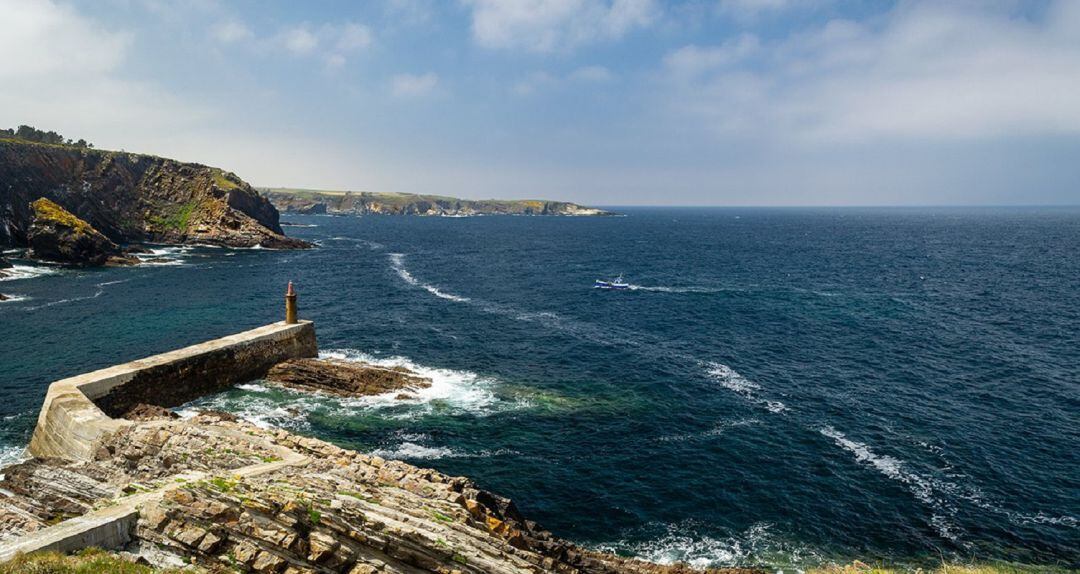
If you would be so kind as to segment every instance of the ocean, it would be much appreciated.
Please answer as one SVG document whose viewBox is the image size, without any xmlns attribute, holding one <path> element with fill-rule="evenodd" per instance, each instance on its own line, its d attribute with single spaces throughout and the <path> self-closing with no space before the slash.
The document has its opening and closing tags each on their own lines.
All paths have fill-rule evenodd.
<svg viewBox="0 0 1080 574">
<path fill-rule="evenodd" d="M 921 564 L 949 557 L 1080 565 L 1080 208 L 615 208 L 623 216 L 600 218 L 498 217 L 455 218 L 283 216 L 292 235 L 320 243 L 311 251 L 236 250 L 204 247 L 158 247 L 139 268 L 67 270 L 18 262 L 16 278 L 0 281 L 0 292 L 17 297 L 0 305 L 4 343 L 0 348 L 0 454 L 14 461 L 26 445 L 47 386 L 53 380 L 281 320 L 286 282 L 297 283 L 301 316 L 316 321 L 322 355 L 412 368 L 435 382 L 417 400 L 328 398 L 247 384 L 178 409 L 219 408 L 355 449 L 471 477 L 483 487 L 513 498 L 525 514 L 560 536 L 591 547 L 663 562 L 685 561 L 695 565 L 766 565 L 783 569 L 856 559 Z M 593 290 L 593 281 L 621 275 L 633 286 L 627 291 Z"/>
</svg>

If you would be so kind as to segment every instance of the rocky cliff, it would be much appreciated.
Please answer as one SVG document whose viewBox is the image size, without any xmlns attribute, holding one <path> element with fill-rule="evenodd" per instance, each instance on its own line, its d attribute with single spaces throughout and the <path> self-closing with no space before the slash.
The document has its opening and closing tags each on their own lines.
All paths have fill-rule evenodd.
<svg viewBox="0 0 1080 574">
<path fill-rule="evenodd" d="M 27 235 L 30 248 L 29 256 L 34 258 L 80 266 L 129 265 L 138 264 L 138 258 L 124 254 L 121 248 L 88 224 L 48 199 L 40 198 L 32 203 L 33 219 Z"/>
<path fill-rule="evenodd" d="M 147 155 L 0 139 L 0 245 L 26 246 L 33 217 L 31 202 L 43 197 L 58 204 L 99 231 L 112 242 L 122 244 L 132 242 L 199 243 L 239 247 L 300 248 L 309 246 L 305 242 L 284 236 L 278 221 L 278 213 L 271 203 L 234 174 L 216 168 Z"/>
<path fill-rule="evenodd" d="M 541 200 L 469 200 L 443 196 L 363 192 L 342 192 L 277 188 L 262 189 L 280 211 L 308 214 L 370 215 L 468 216 L 473 215 L 539 215 L 584 216 L 612 215 L 600 209 L 581 206 L 573 203 Z"/>
</svg>

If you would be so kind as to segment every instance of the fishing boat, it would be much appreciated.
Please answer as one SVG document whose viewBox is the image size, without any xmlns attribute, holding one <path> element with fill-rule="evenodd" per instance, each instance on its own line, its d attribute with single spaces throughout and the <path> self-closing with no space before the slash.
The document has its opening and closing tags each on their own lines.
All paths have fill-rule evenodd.
<svg viewBox="0 0 1080 574">
<path fill-rule="evenodd" d="M 624 281 L 622 275 L 611 281 L 599 280 L 598 278 L 594 283 L 594 288 L 610 290 L 625 290 L 630 288 L 630 285 Z"/>
</svg>

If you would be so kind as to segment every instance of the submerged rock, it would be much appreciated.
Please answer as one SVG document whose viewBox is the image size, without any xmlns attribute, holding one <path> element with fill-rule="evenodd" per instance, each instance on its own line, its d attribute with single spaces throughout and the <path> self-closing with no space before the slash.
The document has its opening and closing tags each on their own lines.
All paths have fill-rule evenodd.
<svg viewBox="0 0 1080 574">
<path fill-rule="evenodd" d="M 266 377 L 268 382 L 299 390 L 310 391 L 319 391 L 343 397 L 354 397 L 376 395 L 396 391 L 413 391 L 431 386 L 431 381 L 407 369 L 400 367 L 389 368 L 369 364 L 330 359 L 295 359 L 278 364 L 270 370 Z"/>
<path fill-rule="evenodd" d="M 32 202 L 33 218 L 28 234 L 28 239 L 31 247 L 30 256 L 34 258 L 81 266 L 130 265 L 138 263 L 137 259 L 124 254 L 121 248 L 95 229 L 89 224 L 48 199 L 42 198 Z"/>
<path fill-rule="evenodd" d="M 0 301 L 5 301 L 9 299 L 9 297 L 1 293 L 0 294 Z"/>
</svg>

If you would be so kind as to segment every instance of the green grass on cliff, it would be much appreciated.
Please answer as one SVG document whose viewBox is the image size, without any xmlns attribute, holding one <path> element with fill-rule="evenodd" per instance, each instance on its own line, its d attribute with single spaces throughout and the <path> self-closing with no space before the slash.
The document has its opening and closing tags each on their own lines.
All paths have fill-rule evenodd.
<svg viewBox="0 0 1080 574">
<path fill-rule="evenodd" d="M 96 549 L 88 549 L 69 556 L 54 552 L 45 552 L 19 556 L 0 565 L 0 574 L 178 574 L 182 573 L 189 574 L 205 571 L 188 569 L 183 570 L 169 569 L 159 569 L 134 563 L 115 555 Z"/>
<path fill-rule="evenodd" d="M 222 190 L 228 191 L 239 188 L 240 186 L 228 177 L 223 170 L 214 168 L 213 173 L 213 181 L 216 187 Z"/>
<path fill-rule="evenodd" d="M 62 207 L 54 202 L 45 198 L 41 198 L 34 201 L 31 205 L 34 211 L 35 218 L 48 221 L 74 229 L 77 233 L 84 233 L 91 229 L 90 225 L 81 219 L 67 211 Z"/>
<path fill-rule="evenodd" d="M 151 217 L 150 222 L 156 226 L 161 228 L 181 231 L 186 230 L 191 217 L 199 206 L 199 202 L 196 199 L 183 204 L 167 206 L 165 215 Z"/>
</svg>

